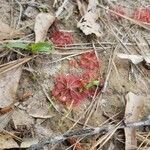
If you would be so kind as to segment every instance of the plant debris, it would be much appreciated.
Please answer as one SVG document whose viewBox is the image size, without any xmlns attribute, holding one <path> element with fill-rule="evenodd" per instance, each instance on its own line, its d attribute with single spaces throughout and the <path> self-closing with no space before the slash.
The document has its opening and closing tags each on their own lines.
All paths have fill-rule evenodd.
<svg viewBox="0 0 150 150">
<path fill-rule="evenodd" d="M 9 111 L 11 112 L 8 112 L 4 114 L 0 115 L 0 132 L 3 132 L 5 127 L 7 126 L 12 117 L 13 111 Z"/>
<path fill-rule="evenodd" d="M 0 41 L 1 41 L 14 38 L 20 37 L 24 34 L 22 33 L 18 30 L 14 29 L 10 27 L 8 26 L 10 25 L 3 23 L 5 22 L 0 21 L 1 26 L 0 31 Z"/>
<path fill-rule="evenodd" d="M 144 101 L 144 97 L 133 94 L 135 93 L 129 92 L 126 96 L 127 103 L 125 113 L 125 123 L 128 124 L 130 122 L 134 122 L 138 121 L 140 117 L 143 114 L 141 114 L 143 110 Z M 126 150 L 133 149 L 136 147 L 137 147 L 136 130 L 136 129 L 125 128 L 125 135 L 126 139 L 125 148 Z"/>
<path fill-rule="evenodd" d="M 117 56 L 122 59 L 126 59 L 131 61 L 132 63 L 136 65 L 137 64 L 141 63 L 143 60 L 143 56 L 139 55 L 132 55 L 120 53 L 118 53 Z"/>
<path fill-rule="evenodd" d="M 98 2 L 97 0 L 93 1 L 94 0 L 89 0 L 89 2 L 87 10 L 85 14 L 80 20 L 77 25 L 77 27 L 81 29 L 85 35 L 89 35 L 93 33 L 94 34 L 98 37 L 100 37 L 102 33 L 101 34 L 101 29 L 100 25 L 96 22 L 98 20 L 100 11 L 99 12 L 99 8 L 97 8 Z"/>
<path fill-rule="evenodd" d="M 15 128 L 18 129 L 18 127 L 23 126 L 27 126 L 29 129 L 33 123 L 34 125 L 34 119 L 27 114 L 26 111 L 22 110 L 18 108 L 18 109 L 15 110 L 12 116 L 12 118 Z"/>
<path fill-rule="evenodd" d="M 32 58 L 26 58 L 18 60 L 12 62 L 12 63 L 5 64 L 5 66 L 1 68 L 0 69 L 0 84 L 1 82 L 0 87 L 0 108 L 2 108 L 6 107 L 10 105 L 15 102 L 16 93 L 18 86 L 20 78 L 22 71 L 22 65 L 26 62 L 30 60 Z"/>
<path fill-rule="evenodd" d="M 78 8 L 81 16 L 82 16 L 86 13 L 87 5 L 85 1 L 80 0 L 76 0 L 77 2 Z"/>
<path fill-rule="evenodd" d="M 47 33 L 48 30 L 55 20 L 55 17 L 52 15 L 48 13 L 40 13 L 36 16 L 34 29 L 35 35 L 35 42 L 38 43 L 36 42 L 41 42 L 45 41 Z"/>
<path fill-rule="evenodd" d="M 143 56 L 141 55 L 132 55 L 120 53 L 118 53 L 117 56 L 122 59 L 126 59 L 131 61 L 132 63 L 136 65 L 140 63 L 143 63 L 146 68 L 149 69 L 150 61 L 150 54 L 144 54 Z"/>
<path fill-rule="evenodd" d="M 48 138 L 44 141 L 40 142 L 37 144 L 35 144 L 31 145 L 30 150 L 39 150 L 45 145 L 50 144 L 54 144 L 59 143 L 69 138 L 82 137 L 92 135 L 90 136 L 97 134 L 103 134 L 112 130 L 116 128 L 114 125 L 104 125 L 100 127 L 90 128 L 85 128 L 78 130 L 69 131 L 63 134 L 61 134 L 51 137 Z M 150 117 L 146 117 L 148 118 L 142 121 L 136 122 L 132 122 L 124 125 L 120 125 L 122 126 L 118 127 L 118 129 L 128 128 L 132 128 L 144 126 L 149 126 L 150 124 Z"/>
<path fill-rule="evenodd" d="M 28 6 L 24 12 L 24 15 L 29 18 L 35 19 L 38 14 L 39 14 L 39 10 L 37 8 L 30 6 Z"/>
<path fill-rule="evenodd" d="M 7 135 L 1 135 L 0 138 L 0 149 L 8 149 L 17 148 L 15 149 L 19 148 L 19 145 L 17 143 L 10 135 L 6 134 Z"/>
<path fill-rule="evenodd" d="M 73 14 L 74 6 L 74 5 L 71 1 L 65 0 L 64 1 L 61 6 L 60 6 L 56 12 L 56 16 L 58 19 L 62 19 L 65 18 L 66 20 Z"/>
<path fill-rule="evenodd" d="M 20 146 L 20 148 L 29 148 L 31 145 L 39 143 L 38 142 L 38 140 L 34 138 L 24 138 Z"/>
</svg>

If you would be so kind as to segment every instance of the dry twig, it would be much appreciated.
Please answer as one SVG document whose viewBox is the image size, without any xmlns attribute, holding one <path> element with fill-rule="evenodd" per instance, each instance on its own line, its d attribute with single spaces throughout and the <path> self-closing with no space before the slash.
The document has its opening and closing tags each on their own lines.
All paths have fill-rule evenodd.
<svg viewBox="0 0 150 150">
<path fill-rule="evenodd" d="M 104 134 L 111 131 L 115 130 L 116 128 L 115 125 L 103 125 L 105 126 L 97 127 L 85 128 L 78 130 L 69 131 L 63 134 L 62 134 L 52 137 L 46 138 L 48 139 L 40 143 L 32 145 L 31 146 L 29 149 L 32 150 L 40 150 L 44 145 L 53 144 L 59 143 L 67 139 L 67 138 L 74 137 L 78 137 L 89 136 L 97 134 Z M 137 127 L 146 126 L 150 125 L 150 115 L 147 119 L 137 122 L 130 123 L 123 125 L 125 124 L 123 124 L 116 129 L 118 129 L 129 128 L 133 128 Z"/>
</svg>

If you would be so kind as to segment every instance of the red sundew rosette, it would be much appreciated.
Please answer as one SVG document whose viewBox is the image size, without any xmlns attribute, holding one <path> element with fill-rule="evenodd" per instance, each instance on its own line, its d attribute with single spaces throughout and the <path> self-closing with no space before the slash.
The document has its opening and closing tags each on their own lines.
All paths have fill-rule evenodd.
<svg viewBox="0 0 150 150">
<path fill-rule="evenodd" d="M 71 33 L 70 32 L 66 32 L 57 30 L 55 31 L 53 31 L 50 35 L 50 39 L 56 46 L 61 47 L 65 46 L 66 45 L 74 43 L 73 42 L 73 37 Z"/>
<path fill-rule="evenodd" d="M 83 87 L 83 84 L 81 82 L 80 76 L 70 74 L 66 75 L 62 74 L 61 75 L 57 75 L 55 78 L 55 84 L 53 89 L 51 93 L 53 97 L 59 101 L 64 104 L 68 104 L 70 103 L 77 104 L 84 99 L 82 91 Z"/>
<path fill-rule="evenodd" d="M 150 23 L 150 8 L 145 8 L 141 7 L 143 8 L 137 8 L 134 10 L 132 15 L 131 18 L 138 21 L 145 23 Z"/>
<path fill-rule="evenodd" d="M 98 63 L 97 58 L 94 52 L 88 52 L 86 53 L 85 53 L 80 56 L 79 65 L 80 67 L 84 69 L 88 69 L 93 70 L 99 68 L 99 61 Z"/>
</svg>

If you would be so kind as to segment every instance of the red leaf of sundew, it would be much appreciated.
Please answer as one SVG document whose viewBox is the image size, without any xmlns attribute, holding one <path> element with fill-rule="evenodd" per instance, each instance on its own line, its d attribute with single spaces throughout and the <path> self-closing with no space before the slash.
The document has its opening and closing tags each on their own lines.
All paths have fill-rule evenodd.
<svg viewBox="0 0 150 150">
<path fill-rule="evenodd" d="M 80 57 L 79 64 L 81 68 L 87 69 L 91 69 L 91 70 L 95 69 L 99 67 L 99 62 L 98 64 L 97 58 L 94 52 L 89 52 L 82 54 Z"/>
<path fill-rule="evenodd" d="M 80 76 L 74 75 L 68 74 L 70 75 L 59 75 L 55 77 L 55 85 L 52 91 L 52 96 L 56 98 L 58 100 L 63 103 L 71 103 L 73 102 L 75 104 L 79 103 L 80 101 L 84 99 L 83 94 L 83 93 L 79 91 L 82 90 L 83 86 L 81 81 L 80 80 Z"/>
<path fill-rule="evenodd" d="M 78 67 L 78 63 L 75 59 L 71 59 L 70 61 L 69 59 L 69 65 L 70 65 L 77 68 Z"/>
<path fill-rule="evenodd" d="M 99 77 L 97 77 L 97 72 L 93 70 L 85 70 L 87 71 L 83 72 L 82 77 L 82 82 L 84 85 L 89 83 L 93 80 L 95 80 Z"/>
<path fill-rule="evenodd" d="M 112 10 L 117 13 L 123 15 L 127 14 L 125 13 L 125 9 L 121 6 L 120 5 L 116 5 L 112 7 L 111 6 L 111 10 Z M 109 12 L 110 17 L 114 19 L 114 20 L 118 20 L 122 19 L 122 17 L 118 15 L 111 12 Z"/>
<path fill-rule="evenodd" d="M 139 21 L 147 23 L 150 23 L 150 8 L 139 8 L 135 9 L 135 11 L 133 13 L 132 18 Z"/>
<path fill-rule="evenodd" d="M 72 103 L 74 104 L 78 104 L 85 99 L 94 95 L 96 88 L 98 87 L 97 91 L 99 92 L 101 89 L 103 85 L 102 83 L 102 79 L 98 75 L 99 65 L 99 61 L 98 63 L 97 58 L 94 52 L 88 52 L 83 54 L 82 54 L 79 59 L 78 62 L 74 59 L 72 63 L 78 66 L 79 67 L 83 68 L 83 72 L 84 71 L 81 75 L 65 74 L 60 74 L 55 77 L 55 84 L 53 89 L 51 93 L 53 97 L 64 104 Z M 99 85 L 96 86 L 91 84 L 90 88 L 87 89 L 87 85 L 91 83 L 96 80 L 97 82 L 97 80 L 99 81 Z"/>
<path fill-rule="evenodd" d="M 72 44 L 73 42 L 73 37 L 71 33 L 69 32 L 60 31 L 56 30 L 58 31 L 53 31 L 50 36 L 50 39 L 55 45 L 60 46 L 64 46 L 68 44 Z"/>
<path fill-rule="evenodd" d="M 53 97 L 59 101 L 64 104 L 70 104 L 68 103 L 78 104 L 86 98 L 94 95 L 95 91 L 97 87 L 97 86 L 90 87 L 89 89 L 86 89 L 86 85 L 92 81 L 95 80 L 99 80 L 98 90 L 97 91 L 99 92 L 101 90 L 102 86 L 101 78 L 98 77 L 97 74 L 94 74 L 97 72 L 87 71 L 86 72 L 81 75 L 82 76 L 69 74 L 67 75 L 63 74 L 55 76 L 55 84 L 53 89 L 51 93 Z"/>
</svg>

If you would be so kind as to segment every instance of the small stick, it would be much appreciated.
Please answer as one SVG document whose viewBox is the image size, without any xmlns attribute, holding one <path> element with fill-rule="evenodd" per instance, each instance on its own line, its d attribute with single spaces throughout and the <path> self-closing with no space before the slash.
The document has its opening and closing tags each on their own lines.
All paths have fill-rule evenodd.
<svg viewBox="0 0 150 150">
<path fill-rule="evenodd" d="M 69 131 L 63 134 L 62 134 L 52 137 L 46 139 L 48 140 L 40 142 L 36 144 L 31 145 L 29 149 L 30 150 L 38 150 L 42 149 L 43 146 L 50 144 L 54 144 L 59 143 L 67 139 L 67 138 L 76 137 L 80 137 L 98 134 L 104 134 L 110 131 L 111 131 L 116 128 L 115 125 L 103 125 L 105 126 L 97 127 L 85 128 L 78 130 Z M 139 121 L 140 122 L 136 122 L 124 124 L 122 123 L 123 124 L 116 129 L 131 128 L 132 128 L 144 126 L 149 126 L 150 124 L 150 116 L 148 117 L 147 118 L 147 119 Z"/>
<path fill-rule="evenodd" d="M 20 11 L 18 19 L 18 23 L 16 27 L 16 29 L 18 29 L 20 24 L 22 14 L 23 10 L 23 8 L 19 1 L 17 0 L 15 0 L 18 5 L 19 5 L 20 9 Z"/>
</svg>

